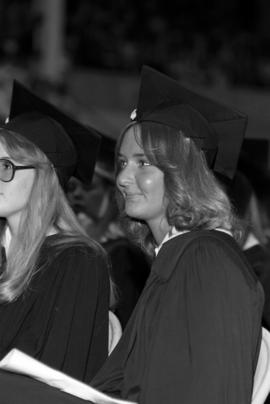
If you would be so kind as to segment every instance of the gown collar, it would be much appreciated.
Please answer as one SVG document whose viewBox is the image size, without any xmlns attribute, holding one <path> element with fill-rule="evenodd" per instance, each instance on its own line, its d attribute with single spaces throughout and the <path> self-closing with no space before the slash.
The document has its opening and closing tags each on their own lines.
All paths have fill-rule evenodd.
<svg viewBox="0 0 270 404">
<path fill-rule="evenodd" d="M 233 240 L 232 233 L 226 230 L 219 228 L 211 230 L 191 231 L 180 231 L 173 229 L 165 236 L 163 240 L 160 244 L 156 249 L 156 253 L 157 255 L 152 264 L 151 273 L 153 277 L 149 277 L 149 279 L 156 279 L 156 275 L 161 281 L 167 281 L 177 266 L 179 261 L 179 258 L 185 250 L 186 246 L 194 240 L 203 236 L 203 234 L 216 238 L 223 241 L 230 242 L 229 239 Z M 178 236 L 179 236 L 179 243 L 174 243 L 169 246 L 168 245 L 168 249 L 161 247 L 165 244 L 170 240 Z M 227 241 L 224 237 L 217 233 L 225 233 L 228 237 Z"/>
<path fill-rule="evenodd" d="M 155 253 L 156 257 L 157 255 L 164 243 L 165 243 L 169 240 L 181 234 L 188 232 L 187 230 L 185 231 L 180 231 L 178 230 L 173 226 L 165 236 L 161 242 L 155 249 Z"/>
<path fill-rule="evenodd" d="M 169 240 L 179 235 L 189 232 L 189 230 L 180 231 L 175 228 L 175 226 L 173 226 L 165 236 L 162 241 L 155 249 L 155 255 L 157 256 L 160 250 L 164 243 L 165 243 Z M 215 230 L 224 232 L 229 235 L 232 236 L 232 233 L 229 231 L 225 229 L 220 228 L 216 228 Z"/>
</svg>

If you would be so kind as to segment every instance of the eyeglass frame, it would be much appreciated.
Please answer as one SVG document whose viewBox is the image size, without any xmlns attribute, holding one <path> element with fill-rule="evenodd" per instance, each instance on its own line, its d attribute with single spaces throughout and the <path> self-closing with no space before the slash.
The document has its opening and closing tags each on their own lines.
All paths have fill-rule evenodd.
<svg viewBox="0 0 270 404">
<path fill-rule="evenodd" d="M 0 178 L 0 181 L 7 183 L 7 182 L 11 182 L 14 178 L 16 171 L 20 170 L 29 169 L 35 169 L 36 167 L 32 165 L 26 165 L 18 166 L 13 163 L 10 159 L 6 158 L 0 158 L 0 162 L 5 161 L 6 161 L 11 165 L 12 169 L 12 174 L 11 179 L 7 180 L 4 180 Z"/>
</svg>

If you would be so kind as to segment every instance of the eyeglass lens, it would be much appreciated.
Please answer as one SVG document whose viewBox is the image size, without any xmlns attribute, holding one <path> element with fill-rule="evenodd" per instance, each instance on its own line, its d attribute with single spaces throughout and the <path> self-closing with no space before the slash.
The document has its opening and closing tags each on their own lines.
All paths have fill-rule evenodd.
<svg viewBox="0 0 270 404">
<path fill-rule="evenodd" d="M 8 160 L 0 160 L 0 180 L 7 182 L 11 180 L 13 176 L 14 172 L 14 165 Z"/>
</svg>

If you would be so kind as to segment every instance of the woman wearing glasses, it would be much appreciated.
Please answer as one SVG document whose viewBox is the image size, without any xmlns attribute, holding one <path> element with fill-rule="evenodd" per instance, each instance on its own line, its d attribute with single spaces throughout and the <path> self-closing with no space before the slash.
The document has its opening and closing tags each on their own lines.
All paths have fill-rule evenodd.
<svg viewBox="0 0 270 404">
<path fill-rule="evenodd" d="M 0 229 L 1 243 L 5 248 L 6 257 L 2 257 L 0 283 L 0 359 L 13 348 L 17 348 L 49 365 L 83 381 L 89 381 L 100 367 L 106 358 L 108 351 L 108 318 L 109 284 L 106 258 L 102 249 L 86 235 L 78 223 L 68 203 L 63 190 L 71 174 L 90 184 L 100 137 L 96 132 L 86 129 L 39 99 L 35 99 L 17 84 L 15 84 L 11 110 L 11 119 L 0 131 Z M 29 110 L 37 110 L 43 113 L 27 113 L 23 110 L 25 102 Z M 23 114 L 17 113 L 22 109 Z"/>
</svg>

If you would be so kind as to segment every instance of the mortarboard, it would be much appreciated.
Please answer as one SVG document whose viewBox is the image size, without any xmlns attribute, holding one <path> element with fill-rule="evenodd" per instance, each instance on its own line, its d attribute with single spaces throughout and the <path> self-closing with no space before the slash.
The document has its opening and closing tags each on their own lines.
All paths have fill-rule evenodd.
<svg viewBox="0 0 270 404">
<path fill-rule="evenodd" d="M 210 168 L 223 177 L 231 179 L 234 175 L 236 168 L 240 151 L 246 128 L 247 122 L 247 116 L 244 114 L 222 104 L 198 94 L 184 87 L 174 79 L 147 66 L 143 66 L 141 77 L 141 84 L 136 112 L 130 116 L 138 122 L 157 122 L 183 131 L 184 135 L 193 139 L 198 148 L 204 151 Z"/>
<path fill-rule="evenodd" d="M 38 97 L 17 81 L 14 80 L 10 110 L 9 120 L 3 127 L 17 132 L 35 144 L 43 151 L 54 166 L 57 172 L 60 182 L 64 186 L 71 175 L 75 176 L 88 186 L 91 182 L 101 138 L 97 131 L 92 128 L 86 127 L 71 118 L 48 102 Z"/>
</svg>

